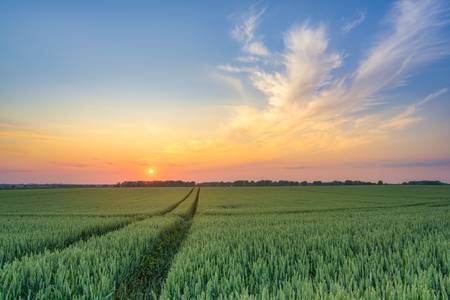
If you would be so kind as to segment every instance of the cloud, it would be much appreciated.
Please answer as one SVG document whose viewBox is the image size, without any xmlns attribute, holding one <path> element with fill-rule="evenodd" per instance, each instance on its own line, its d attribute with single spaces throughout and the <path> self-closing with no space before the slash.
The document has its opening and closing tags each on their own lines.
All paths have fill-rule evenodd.
<svg viewBox="0 0 450 300">
<path fill-rule="evenodd" d="M 250 57 L 259 56 L 265 56 L 269 55 L 269 52 L 265 45 L 260 37 L 256 36 L 255 32 L 260 22 L 260 20 L 265 11 L 266 8 L 258 9 L 253 5 L 248 12 L 234 16 L 237 20 L 237 21 L 232 31 L 232 35 L 241 45 L 243 52 L 244 52 L 250 55 Z"/>
<path fill-rule="evenodd" d="M 285 167 L 285 169 L 301 170 L 306 169 L 325 169 L 342 168 L 363 169 L 384 168 L 388 169 L 421 168 L 446 168 L 450 167 L 450 159 L 431 159 L 427 160 L 418 160 L 414 161 L 410 160 L 400 160 L 396 161 L 392 160 L 366 161 L 345 162 L 334 164 L 330 164 L 324 165 L 320 164 L 300 165 L 290 165 Z"/>
<path fill-rule="evenodd" d="M 370 141 L 374 135 L 390 132 L 407 126 L 417 119 L 417 114 L 426 102 L 445 93 L 447 89 L 437 91 L 418 103 L 408 104 L 396 111 L 399 105 L 381 105 L 389 96 L 388 92 L 400 86 L 407 84 L 407 80 L 418 67 L 437 60 L 449 54 L 448 39 L 441 30 L 449 24 L 447 10 L 442 1 L 425 0 L 421 1 L 400 1 L 394 4 L 384 23 L 385 28 L 365 54 L 354 71 L 338 76 L 334 72 L 343 65 L 345 56 L 341 52 L 330 49 L 327 28 L 321 24 L 314 26 L 308 23 L 290 28 L 283 36 L 284 48 L 278 52 L 267 50 L 271 54 L 254 61 L 249 60 L 239 63 L 222 65 L 219 69 L 230 74 L 246 75 L 252 85 L 266 97 L 267 103 L 263 109 L 241 105 L 235 108 L 235 116 L 230 122 L 228 128 L 228 137 L 239 141 L 253 141 L 257 147 L 271 147 L 280 146 L 289 142 L 291 149 L 307 149 L 317 151 L 355 146 Z M 236 39 L 245 45 L 256 38 L 254 34 L 264 10 L 251 14 L 244 23 L 234 29 Z M 248 54 L 248 49 L 244 46 L 242 51 Z M 380 101 L 382 94 L 384 99 Z"/>
<path fill-rule="evenodd" d="M 341 65 L 342 57 L 339 53 L 328 51 L 328 40 L 326 30 L 324 26 L 312 27 L 304 25 L 294 27 L 285 34 L 284 39 L 285 50 L 280 56 L 276 64 L 282 66 L 282 71 L 268 72 L 260 69 L 251 73 L 251 78 L 254 86 L 269 97 L 269 104 L 273 106 L 280 106 L 295 102 L 299 103 L 308 101 L 313 94 L 317 93 L 319 89 L 329 84 L 331 71 Z"/>
<path fill-rule="evenodd" d="M 57 137 L 59 136 L 47 134 L 37 130 L 31 129 L 23 125 L 10 122 L 2 122 L 0 119 L 0 139 L 5 138 L 19 138 L 17 137 L 36 140 L 44 140 L 53 141 L 60 140 L 63 138 Z"/>
<path fill-rule="evenodd" d="M 449 40 L 442 34 L 442 30 L 449 23 L 447 10 L 442 1 L 424 0 L 422 1 L 400 1 L 395 4 L 386 19 L 387 32 L 381 35 L 365 57 L 360 63 L 352 82 L 352 89 L 350 96 L 355 100 L 366 99 L 383 90 L 405 85 L 408 77 L 418 67 L 448 55 L 450 51 Z"/>
<path fill-rule="evenodd" d="M 49 164 L 62 167 L 75 168 L 85 168 L 94 167 L 94 165 L 83 163 L 79 163 L 73 162 L 75 163 L 70 162 L 58 161 L 52 160 L 54 161 L 49 161 L 48 160 Z"/>
<path fill-rule="evenodd" d="M 35 171 L 31 169 L 13 168 L 0 168 L 0 174 L 15 173 L 25 173 L 32 172 Z"/>
<path fill-rule="evenodd" d="M 359 11 L 357 15 L 357 17 L 352 20 L 346 21 L 344 25 L 343 25 L 341 29 L 343 33 L 348 33 L 361 24 L 365 20 L 366 16 L 366 12 Z"/>
<path fill-rule="evenodd" d="M 401 162 L 385 162 L 381 164 L 382 167 L 393 168 L 427 168 L 444 167 L 449 168 L 450 166 L 450 159 L 440 159 L 436 160 L 432 160 Z"/>
<path fill-rule="evenodd" d="M 248 98 L 248 94 L 247 93 L 244 85 L 240 79 L 223 73 L 224 72 L 212 72 L 209 76 L 218 82 L 227 86 L 231 88 L 239 98 L 244 100 Z M 221 70 L 227 70 L 227 72 L 233 72 L 233 70 L 228 68 L 226 66 Z"/>
<path fill-rule="evenodd" d="M 400 169 L 409 168 L 434 168 L 439 167 L 446 168 L 450 167 L 450 159 L 429 159 L 427 160 L 400 160 L 396 161 L 392 160 L 384 160 L 368 162 L 347 162 L 338 166 L 342 167 L 343 166 L 357 168 L 384 168 L 393 169 L 402 168 Z"/>
<path fill-rule="evenodd" d="M 396 134 L 422 118 L 421 111 L 429 101 L 446 93 L 448 88 L 431 91 L 427 97 L 416 102 L 395 96 L 391 91 L 406 83 L 418 68 L 445 56 L 450 51 L 443 47 L 450 39 L 442 31 L 448 23 L 443 2 L 425 0 L 414 2 L 401 2 L 394 4 L 383 25 L 383 30 L 360 60 L 354 69 L 344 72 L 341 67 L 345 64 L 345 53 L 331 47 L 330 38 L 326 25 L 306 23 L 293 26 L 281 35 L 283 43 L 281 49 L 267 49 L 268 56 L 250 53 L 245 45 L 251 41 L 258 40 L 255 33 L 264 10 L 247 13 L 247 20 L 236 27 L 234 36 L 241 46 L 241 52 L 236 59 L 218 66 L 216 71 L 225 75 L 216 77 L 238 92 L 241 104 L 227 107 L 228 118 L 212 136 L 177 140 L 166 146 L 163 156 L 179 157 L 179 161 L 199 161 L 202 166 L 220 168 L 229 165 L 239 166 L 258 162 L 265 165 L 268 161 L 280 163 L 287 166 L 297 165 L 303 168 L 319 165 L 333 165 L 354 154 L 356 159 L 369 155 L 360 151 L 379 151 L 387 139 L 393 141 Z M 253 95 L 255 102 L 244 101 L 245 95 Z"/>
<path fill-rule="evenodd" d="M 409 105 L 404 111 L 387 121 L 382 123 L 381 129 L 396 129 L 403 128 L 411 124 L 420 120 L 415 114 L 421 109 L 423 105 L 435 98 L 437 98 L 447 92 L 449 88 L 443 88 L 439 90 L 430 94 L 422 100 L 416 103 Z"/>
</svg>

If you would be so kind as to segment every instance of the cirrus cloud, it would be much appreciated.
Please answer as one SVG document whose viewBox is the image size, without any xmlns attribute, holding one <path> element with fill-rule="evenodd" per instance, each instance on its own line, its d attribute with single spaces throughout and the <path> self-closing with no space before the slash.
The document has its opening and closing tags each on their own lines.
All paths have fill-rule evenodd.
<svg viewBox="0 0 450 300">
<path fill-rule="evenodd" d="M 205 168 L 247 165 L 253 163 L 265 164 L 269 162 L 288 165 L 309 163 L 315 165 L 335 163 L 341 159 L 343 154 L 352 156 L 356 161 L 371 154 L 360 155 L 362 149 L 378 148 L 380 141 L 394 141 L 395 134 L 422 119 L 420 112 L 428 102 L 446 94 L 447 88 L 431 91 L 421 99 L 399 99 L 389 92 L 406 83 L 416 70 L 449 54 L 449 38 L 441 33 L 448 24 L 448 17 L 444 2 L 437 0 L 401 1 L 394 4 L 384 20 L 384 28 L 364 54 L 354 69 L 344 73 L 341 68 L 345 63 L 346 54 L 338 49 L 331 48 L 329 31 L 325 25 L 306 23 L 294 26 L 281 35 L 283 43 L 281 50 L 269 49 L 258 35 L 258 26 L 265 11 L 251 8 L 249 12 L 239 15 L 238 22 L 233 29 L 233 36 L 240 44 L 241 52 L 236 59 L 218 66 L 215 71 L 224 73 L 223 81 L 234 89 L 239 96 L 242 104 L 229 106 L 226 113 L 229 117 L 218 131 L 214 131 L 213 137 L 198 140 L 194 139 L 176 141 L 166 149 L 167 154 L 183 153 L 183 159 L 191 161 L 201 161 Z M 257 41 L 265 48 L 264 53 L 249 50 L 248 44 Z M 250 95 L 257 100 L 250 104 L 242 96 Z M 376 159 L 397 159 L 385 155 Z"/>
<path fill-rule="evenodd" d="M 314 26 L 307 23 L 293 27 L 283 34 L 284 49 L 278 52 L 271 51 L 264 45 L 265 52 L 272 54 L 263 56 L 256 60 L 219 66 L 221 71 L 247 77 L 252 86 L 266 97 L 266 106 L 262 108 L 240 106 L 235 108 L 236 113 L 229 125 L 230 136 L 245 136 L 246 140 L 262 141 L 266 144 L 291 142 L 291 144 L 312 145 L 319 148 L 347 146 L 366 142 L 371 137 L 367 134 L 388 134 L 393 131 L 404 127 L 419 119 L 416 115 L 421 107 L 429 100 L 445 93 L 447 89 L 431 92 L 427 100 L 416 103 L 379 106 L 380 95 L 384 95 L 397 87 L 407 84 L 407 80 L 417 68 L 441 58 L 449 54 L 448 38 L 442 34 L 442 29 L 449 24 L 447 9 L 442 1 L 435 0 L 401 1 L 395 3 L 385 19 L 385 29 L 360 61 L 356 69 L 348 74 L 337 76 L 333 72 L 343 64 L 345 56 L 342 52 L 330 49 L 327 28 L 322 24 Z M 264 10 L 255 13 L 251 11 L 243 22 L 235 26 L 243 52 L 259 55 L 255 52 L 248 51 L 247 46 L 256 36 L 257 27 Z M 376 110 L 368 108 L 380 106 Z"/>
<path fill-rule="evenodd" d="M 362 23 L 363 23 L 366 18 L 366 12 L 359 11 L 357 17 L 351 20 L 345 22 L 341 29 L 343 33 L 348 33 L 358 26 Z"/>
</svg>

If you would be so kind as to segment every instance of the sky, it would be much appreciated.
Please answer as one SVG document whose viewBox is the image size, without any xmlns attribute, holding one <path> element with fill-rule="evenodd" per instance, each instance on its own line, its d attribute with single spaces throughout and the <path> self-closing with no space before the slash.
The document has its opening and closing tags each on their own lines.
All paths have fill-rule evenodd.
<svg viewBox="0 0 450 300">
<path fill-rule="evenodd" d="M 450 2 L 443 0 L 397 1 L 158 1 L 18 1 L 2 0 L 0 4 L 0 183 L 113 183 L 126 180 L 160 180 L 175 179 L 205 181 L 248 179 L 331 180 L 383 180 L 387 182 L 428 179 L 450 181 Z"/>
</svg>

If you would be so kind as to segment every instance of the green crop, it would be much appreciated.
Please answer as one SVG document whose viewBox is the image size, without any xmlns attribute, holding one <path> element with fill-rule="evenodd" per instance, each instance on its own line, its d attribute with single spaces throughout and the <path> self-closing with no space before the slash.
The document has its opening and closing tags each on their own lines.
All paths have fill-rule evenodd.
<svg viewBox="0 0 450 300">
<path fill-rule="evenodd" d="M 405 207 L 423 205 L 449 205 L 450 191 L 450 186 L 333 186 L 311 187 L 243 187 L 221 188 L 202 188 L 202 199 L 199 203 L 199 212 L 205 214 L 225 215 L 234 214 L 281 213 L 309 212 L 329 210 L 378 208 L 386 208 Z"/>
<path fill-rule="evenodd" d="M 142 216 L 143 220 L 121 217 L 63 216 L 59 215 L 43 217 L 22 217 L 22 226 L 12 230 L 13 224 L 20 225 L 19 216 L 14 216 L 4 221 L 4 230 L 13 235 L 13 231 L 24 236 L 24 241 L 30 239 L 26 230 L 35 227 L 30 233 L 48 243 L 62 243 L 88 227 L 92 230 L 99 230 L 109 222 L 115 226 L 133 222 L 132 224 L 106 234 L 100 233 L 85 240 L 81 239 L 67 247 L 62 244 L 52 251 L 46 250 L 40 254 L 30 255 L 44 246 L 45 242 L 28 245 L 31 254 L 4 265 L 0 272 L 0 299 L 16 299 L 20 298 L 47 299 L 99 299 L 114 298 L 119 288 L 128 285 L 130 278 L 137 274 L 148 257 L 157 252 L 159 246 L 169 233 L 176 232 L 175 228 L 185 228 L 186 220 L 171 211 L 175 211 L 179 214 L 185 216 L 191 211 L 195 198 L 193 193 L 188 193 L 189 197 L 174 200 L 163 210 L 167 214 L 163 216 Z M 54 240 L 49 240 L 52 232 L 60 233 L 54 236 Z M 71 226 L 62 222 L 75 221 Z M 147 293 L 152 294 L 151 290 Z"/>
<path fill-rule="evenodd" d="M 79 240 L 89 238 L 90 236 L 102 234 L 122 227 L 131 222 L 132 218 L 122 217 L 94 217 L 76 216 L 32 217 L 18 216 L 2 216 L 0 220 L 0 267 L 5 263 L 25 255 L 30 255 L 47 250 L 63 248 Z"/>
<path fill-rule="evenodd" d="M 183 187 L 178 188 L 85 188 L 63 189 L 41 189 L 19 190 L 0 190 L 0 214 L 39 215 L 58 214 L 73 215 L 77 214 L 90 215 L 120 215 L 143 214 L 154 214 L 160 212 L 172 203 L 174 203 L 186 195 L 191 188 Z"/>
<path fill-rule="evenodd" d="M 450 295 L 450 188 L 445 186 L 336 186 L 332 187 L 264 187 L 202 188 L 200 196 L 197 189 L 190 193 L 190 188 L 89 189 L 0 191 L 0 208 L 6 208 L 0 215 L 0 253 L 3 262 L 0 271 L 0 299 L 282 299 L 448 299 Z"/>
<path fill-rule="evenodd" d="M 432 188 L 372 187 L 343 188 L 337 187 L 323 189 L 319 188 L 220 188 L 203 189 L 199 209 L 200 215 L 196 217 L 190 234 L 175 259 L 164 285 L 161 298 L 167 299 L 448 299 L 450 292 L 449 268 L 450 264 L 450 200 L 448 187 L 437 189 L 435 194 Z"/>
<path fill-rule="evenodd" d="M 41 255 L 26 257 L 22 260 L 5 265 L 0 274 L 3 291 L 0 297 L 12 299 L 32 297 L 38 299 L 71 299 L 75 298 L 98 299 L 103 299 L 114 296 L 115 288 L 120 284 L 138 268 L 145 257 L 152 249 L 162 231 L 166 230 L 176 222 L 180 222 L 179 218 L 173 216 L 167 217 L 155 217 L 135 223 L 115 232 L 110 233 L 100 237 L 95 237 L 87 241 L 78 243 L 61 251 L 47 252 Z"/>
</svg>

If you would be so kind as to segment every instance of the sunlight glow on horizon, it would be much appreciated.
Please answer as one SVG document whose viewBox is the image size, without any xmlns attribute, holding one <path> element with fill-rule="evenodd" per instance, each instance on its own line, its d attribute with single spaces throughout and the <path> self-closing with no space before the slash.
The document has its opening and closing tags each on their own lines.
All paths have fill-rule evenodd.
<svg viewBox="0 0 450 300">
<path fill-rule="evenodd" d="M 9 79 L 0 84 L 0 183 L 51 182 L 112 183 L 125 180 L 172 179 L 203 181 L 250 179 L 327 180 L 382 180 L 389 182 L 424 179 L 450 181 L 450 49 L 450 19 L 445 0 L 407 1 L 400 0 L 393 3 L 371 1 L 336 5 L 320 1 L 308 3 L 256 2 L 192 3 L 197 9 L 187 11 L 184 6 L 143 3 L 132 7 L 122 3 L 110 3 L 107 10 L 101 5 L 81 1 L 72 5 L 0 4 L 0 41 L 4 47 L 0 54 L 0 77 Z"/>
</svg>

